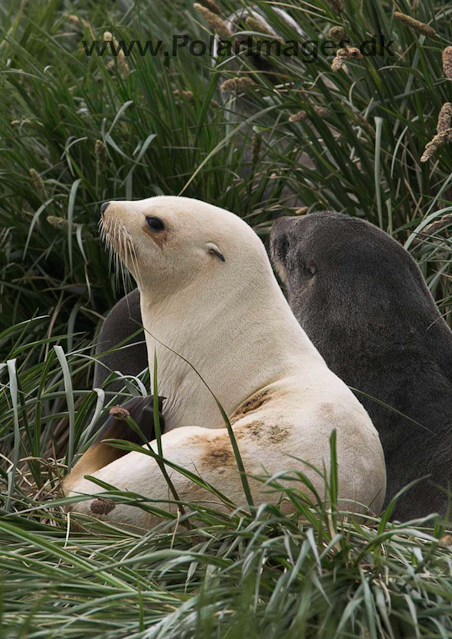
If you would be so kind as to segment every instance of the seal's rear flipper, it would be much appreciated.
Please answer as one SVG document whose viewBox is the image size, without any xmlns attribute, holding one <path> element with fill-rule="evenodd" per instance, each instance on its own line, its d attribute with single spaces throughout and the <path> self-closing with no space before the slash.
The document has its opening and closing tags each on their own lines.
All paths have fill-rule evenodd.
<svg viewBox="0 0 452 639">
<path fill-rule="evenodd" d="M 95 441 L 77 463 L 74 468 L 64 481 L 64 489 L 65 493 L 75 483 L 85 475 L 90 475 L 130 452 L 110 445 L 106 440 L 119 439 L 141 445 L 145 440 L 149 442 L 155 439 L 154 416 L 154 396 L 132 398 L 121 406 L 117 406 L 110 409 L 110 415 L 98 435 Z M 164 397 L 158 397 L 160 431 L 164 431 L 164 418 L 161 413 Z M 141 430 L 142 435 L 130 427 L 126 420 L 130 416 Z"/>
</svg>

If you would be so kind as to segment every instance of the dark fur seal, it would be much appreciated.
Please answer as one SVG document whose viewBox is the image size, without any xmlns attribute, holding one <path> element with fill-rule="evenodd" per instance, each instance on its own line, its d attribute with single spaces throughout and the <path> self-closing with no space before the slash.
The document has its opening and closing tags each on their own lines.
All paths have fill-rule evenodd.
<svg viewBox="0 0 452 639">
<path fill-rule="evenodd" d="M 99 358 L 95 365 L 94 380 L 94 387 L 101 387 L 112 371 L 119 371 L 124 375 L 131 375 L 136 376 L 148 366 L 148 360 L 144 332 L 140 327 L 142 326 L 139 291 L 136 289 L 120 300 L 109 312 L 103 324 L 98 337 L 96 347 L 96 354 Z M 119 392 L 123 386 L 121 380 L 110 382 L 106 387 L 108 391 Z M 111 353 L 107 352 L 122 343 L 125 346 Z"/>
<path fill-rule="evenodd" d="M 350 386 L 384 402 L 420 424 L 411 421 L 360 394 L 356 395 L 368 411 L 380 435 L 386 458 L 388 481 L 386 503 L 403 487 L 411 481 L 426 475 L 431 477 L 415 485 L 398 503 L 394 516 L 402 520 L 424 516 L 434 511 L 446 516 L 448 496 L 435 485 L 446 487 L 452 482 L 452 333 L 442 318 L 415 262 L 404 248 L 388 235 L 368 222 L 333 212 L 320 212 L 297 218 L 280 218 L 273 226 L 270 242 L 272 261 L 286 288 L 289 303 L 297 319 L 333 371 Z"/>
<path fill-rule="evenodd" d="M 140 327 L 142 326 L 139 292 L 137 288 L 119 301 L 110 311 L 101 328 L 96 345 L 96 353 L 98 360 L 95 366 L 93 387 L 98 388 L 103 386 L 112 371 L 118 371 L 125 375 L 136 376 L 148 366 L 148 360 L 144 332 Z M 133 398 L 123 405 L 151 442 L 155 438 L 153 414 L 153 396 Z M 137 443 L 127 428 L 122 428 L 123 435 L 111 435 L 112 429 L 117 432 L 117 424 L 113 429 L 113 418 L 99 420 L 97 426 L 104 438 L 116 437 Z M 104 386 L 108 393 L 118 393 L 124 385 L 121 380 L 115 380 Z M 159 415 L 162 432 L 164 428 L 163 415 Z M 159 397 L 159 407 L 161 411 L 164 398 Z M 113 352 L 108 352 L 116 348 Z M 118 348 L 120 344 L 124 345 Z"/>
</svg>

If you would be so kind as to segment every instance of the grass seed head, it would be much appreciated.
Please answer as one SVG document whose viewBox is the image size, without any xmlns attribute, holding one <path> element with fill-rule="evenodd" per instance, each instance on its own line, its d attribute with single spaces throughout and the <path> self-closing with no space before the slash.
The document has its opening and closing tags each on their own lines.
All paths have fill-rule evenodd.
<svg viewBox="0 0 452 639">
<path fill-rule="evenodd" d="M 452 129 L 447 129 L 434 136 L 430 142 L 426 146 L 423 154 L 420 159 L 421 162 L 425 162 L 433 156 L 437 149 L 447 143 L 452 141 Z"/>
<path fill-rule="evenodd" d="M 123 407 L 118 405 L 119 406 L 114 406 L 109 410 L 109 414 L 115 418 L 119 420 L 123 420 L 123 421 L 127 420 L 130 416 L 130 414 L 128 410 Z"/>
<path fill-rule="evenodd" d="M 452 116 L 452 102 L 446 102 L 442 107 L 439 114 L 437 124 L 437 132 L 438 134 L 443 132 L 450 128 Z"/>
<path fill-rule="evenodd" d="M 338 50 L 337 49 L 336 56 L 332 61 L 331 68 L 333 71 L 337 71 L 341 69 L 345 61 L 350 59 L 357 60 L 362 60 L 363 56 L 358 48 L 354 47 L 346 47 Z"/>
<path fill-rule="evenodd" d="M 203 5 L 206 8 L 210 11 L 215 14 L 221 15 L 222 12 L 220 7 L 213 2 L 213 0 L 200 0 L 199 4 Z"/>
<path fill-rule="evenodd" d="M 221 86 L 222 92 L 226 93 L 230 93 L 248 90 L 255 85 L 250 78 L 246 77 L 238 77 L 226 80 Z"/>
<path fill-rule="evenodd" d="M 346 47 L 338 50 L 336 55 L 341 58 L 346 59 L 355 59 L 359 60 L 363 59 L 363 55 L 357 47 Z"/>
<path fill-rule="evenodd" d="M 336 56 L 333 60 L 331 66 L 332 71 L 337 72 L 335 71 L 339 71 L 342 67 L 344 63 L 344 59 L 338 56 Z"/>
<path fill-rule="evenodd" d="M 47 194 L 45 186 L 38 172 L 32 167 L 29 171 L 31 177 L 35 188 L 41 200 L 43 201 L 47 200 Z"/>
<path fill-rule="evenodd" d="M 76 26 L 77 26 L 81 28 L 85 28 L 91 31 L 91 27 L 88 21 L 76 15 L 72 14 L 64 13 L 63 15 L 66 20 L 67 20 Z"/>
<path fill-rule="evenodd" d="M 103 34 L 104 42 L 112 42 L 117 51 L 116 59 L 119 72 L 124 81 L 126 80 L 130 74 L 130 69 L 126 57 L 122 48 L 120 48 L 120 43 L 116 40 L 111 32 L 107 31 Z M 107 64 L 108 68 L 113 69 L 115 65 L 110 62 Z"/>
<path fill-rule="evenodd" d="M 343 1 L 341 0 L 329 0 L 333 10 L 338 14 L 342 13 L 343 9 Z"/>
<path fill-rule="evenodd" d="M 312 107 L 315 113 L 322 119 L 330 115 L 330 111 L 326 108 L 322 106 L 317 105 L 313 105 Z M 297 113 L 289 117 L 289 122 L 296 122 L 301 121 L 305 119 L 309 116 L 309 113 L 303 110 L 302 110 Z"/>
<path fill-rule="evenodd" d="M 276 34 L 261 21 L 251 16 L 246 18 L 246 23 L 250 30 L 266 35 L 274 37 Z"/>
<path fill-rule="evenodd" d="M 124 81 L 125 80 L 126 80 L 130 74 L 130 69 L 126 59 L 126 57 L 123 51 L 121 50 L 118 55 L 117 59 L 119 72 Z"/>
<path fill-rule="evenodd" d="M 56 216 L 47 216 L 46 221 L 53 227 L 62 230 L 67 231 L 69 224 L 69 223 L 67 219 Z"/>
<path fill-rule="evenodd" d="M 452 79 L 452 46 L 447 46 L 442 52 L 442 60 L 443 70 L 444 74 L 447 78 Z"/>
<path fill-rule="evenodd" d="M 291 115 L 289 118 L 289 122 L 298 122 L 304 120 L 307 116 L 307 112 L 304 110 L 303 110 Z"/>
<path fill-rule="evenodd" d="M 262 136 L 260 132 L 256 132 L 253 136 L 252 141 L 252 157 L 251 159 L 253 167 L 258 161 L 262 145 Z"/>
<path fill-rule="evenodd" d="M 99 169 L 101 169 L 106 165 L 107 159 L 107 150 L 106 146 L 102 140 L 98 139 L 95 143 L 95 150 L 96 162 Z"/>
<path fill-rule="evenodd" d="M 115 502 L 111 499 L 107 498 L 97 498 L 91 502 L 90 509 L 93 514 L 101 515 L 105 515 L 109 514 L 113 510 L 114 510 L 116 506 Z"/>
<path fill-rule="evenodd" d="M 328 33 L 328 37 L 333 40 L 338 42 L 343 41 L 348 41 L 349 39 L 346 32 L 345 28 L 344 28 L 340 26 L 334 26 L 329 29 Z"/>
<path fill-rule="evenodd" d="M 116 46 L 118 45 L 118 41 L 114 38 L 111 32 L 107 31 L 103 34 L 104 41 L 109 42 L 113 42 Z"/>
<path fill-rule="evenodd" d="M 420 33 L 429 37 L 434 37 L 436 34 L 435 30 L 430 26 L 405 14 L 399 12 L 395 12 L 394 15 L 398 20 L 410 28 Z"/>
<path fill-rule="evenodd" d="M 200 14 L 208 25 L 220 38 L 225 40 L 231 38 L 233 34 L 231 30 L 227 26 L 225 22 L 214 13 L 212 11 L 198 3 L 195 3 L 193 6 L 196 11 Z"/>
<path fill-rule="evenodd" d="M 445 534 L 439 541 L 439 546 L 443 548 L 447 548 L 451 546 L 452 546 L 452 534 Z"/>
<path fill-rule="evenodd" d="M 193 92 L 186 90 L 181 90 L 177 89 L 172 92 L 175 97 L 179 97 L 183 96 L 188 102 L 193 103 L 194 103 L 194 96 Z"/>
<path fill-rule="evenodd" d="M 373 136 L 375 135 L 375 131 L 374 129 L 365 117 L 360 114 L 355 112 L 354 114 L 353 112 L 353 117 L 358 121 L 360 126 L 361 126 L 366 130 L 369 135 Z"/>
<path fill-rule="evenodd" d="M 192 91 L 185 90 L 181 90 L 177 89 L 173 91 L 173 95 L 183 101 L 183 99 L 187 100 L 191 104 L 195 104 L 195 97 Z M 214 108 L 219 108 L 219 103 L 215 100 L 211 98 L 209 107 L 210 106 Z"/>
</svg>

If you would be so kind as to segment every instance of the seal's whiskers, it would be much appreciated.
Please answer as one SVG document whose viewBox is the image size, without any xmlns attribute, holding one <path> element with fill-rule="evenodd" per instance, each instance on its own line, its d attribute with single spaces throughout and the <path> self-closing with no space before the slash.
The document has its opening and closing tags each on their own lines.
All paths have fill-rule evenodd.
<svg viewBox="0 0 452 639">
<path fill-rule="evenodd" d="M 109 269 L 116 274 L 120 273 L 120 277 L 122 281 L 125 292 L 130 292 L 134 287 L 129 269 L 126 264 L 130 263 L 134 273 L 138 272 L 138 267 L 136 250 L 133 244 L 132 237 L 122 222 L 113 219 L 109 221 L 103 220 L 100 221 L 100 238 L 105 242 L 108 247 L 109 253 Z M 119 278 L 115 276 L 115 286 L 119 290 Z"/>
</svg>

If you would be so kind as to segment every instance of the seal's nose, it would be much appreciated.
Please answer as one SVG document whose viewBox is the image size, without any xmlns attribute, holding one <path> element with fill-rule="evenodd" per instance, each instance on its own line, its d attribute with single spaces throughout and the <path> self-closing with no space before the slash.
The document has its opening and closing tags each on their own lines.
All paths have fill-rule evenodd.
<svg viewBox="0 0 452 639">
<path fill-rule="evenodd" d="M 101 214 L 102 215 L 104 214 L 108 206 L 109 206 L 110 202 L 106 202 L 102 204 L 100 208 Z"/>
</svg>

